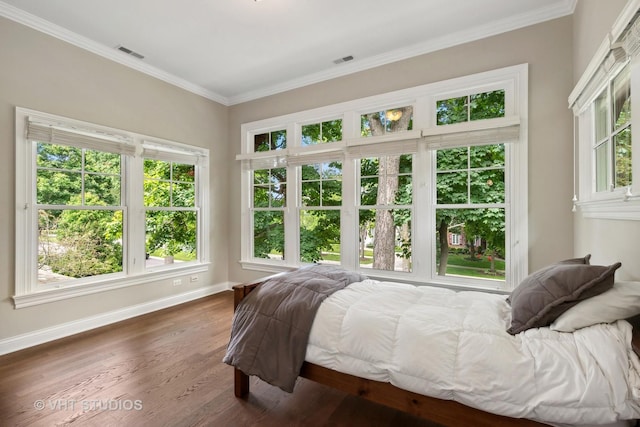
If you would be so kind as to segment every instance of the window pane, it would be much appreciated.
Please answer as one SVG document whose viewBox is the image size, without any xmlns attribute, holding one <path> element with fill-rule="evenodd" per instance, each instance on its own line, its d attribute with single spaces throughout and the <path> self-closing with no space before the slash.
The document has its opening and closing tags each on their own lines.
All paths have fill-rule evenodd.
<svg viewBox="0 0 640 427">
<path fill-rule="evenodd" d="M 413 155 L 391 155 L 378 158 L 361 159 L 360 164 L 360 199 L 362 205 L 377 205 L 410 204 L 412 191 L 411 188 L 411 180 Z"/>
<path fill-rule="evenodd" d="M 144 159 L 144 175 L 146 179 L 158 179 L 171 180 L 171 163 L 164 161 L 149 159 Z"/>
<path fill-rule="evenodd" d="M 470 165 L 471 168 L 482 168 L 496 166 L 505 166 L 505 148 L 504 144 L 494 144 L 496 145 L 474 146 L 469 147 Z"/>
<path fill-rule="evenodd" d="M 322 123 L 321 126 L 322 134 L 322 138 L 323 142 L 333 142 L 342 140 L 342 119 L 335 119 L 337 120 L 327 121 Z"/>
<path fill-rule="evenodd" d="M 613 95 L 614 129 L 618 129 L 631 121 L 631 89 L 629 68 L 628 66 L 616 76 L 613 82 Z"/>
<path fill-rule="evenodd" d="M 254 184 L 268 184 L 270 181 L 270 170 L 268 169 L 265 169 L 261 170 L 255 170 L 253 171 L 254 181 L 253 179 Z"/>
<path fill-rule="evenodd" d="M 306 146 L 319 143 L 320 142 L 321 134 L 320 135 L 321 127 L 319 123 L 310 125 L 302 126 L 302 146 Z"/>
<path fill-rule="evenodd" d="M 411 130 L 413 122 L 412 118 L 413 110 L 413 106 L 404 107 L 369 113 L 361 116 L 361 136 L 377 136 L 389 133 L 393 133 Z"/>
<path fill-rule="evenodd" d="M 437 190 L 437 204 L 464 204 L 468 203 L 468 171 L 462 172 L 452 172 L 438 173 L 436 186 Z"/>
<path fill-rule="evenodd" d="M 281 130 L 277 131 L 271 132 L 270 137 L 271 138 L 270 145 L 271 149 L 275 150 L 284 149 L 286 148 L 286 131 L 284 130 Z"/>
<path fill-rule="evenodd" d="M 253 173 L 254 178 L 253 195 L 253 207 L 281 207 L 286 205 L 286 168 L 276 168 L 274 169 L 255 170 Z"/>
<path fill-rule="evenodd" d="M 502 117 L 505 115 L 505 94 L 504 89 L 472 95 L 470 98 L 470 120 L 478 120 Z"/>
<path fill-rule="evenodd" d="M 468 96 L 437 101 L 436 107 L 437 109 L 437 125 L 445 125 L 464 122 L 468 121 Z"/>
<path fill-rule="evenodd" d="M 287 147 L 287 130 L 277 130 L 275 131 L 266 133 L 262 133 L 258 135 L 253 135 L 253 151 L 255 152 L 277 150 L 281 150 Z"/>
<path fill-rule="evenodd" d="M 268 133 L 264 133 L 264 134 L 255 135 L 254 138 L 254 152 L 260 152 L 269 151 L 270 149 L 270 138 Z"/>
<path fill-rule="evenodd" d="M 610 173 L 609 156 L 608 154 L 609 150 L 609 143 L 607 142 L 602 144 L 596 148 L 596 157 L 595 161 L 596 177 L 596 191 L 608 191 L 609 187 L 609 177 Z"/>
<path fill-rule="evenodd" d="M 472 120 L 478 120 L 502 117 L 505 116 L 505 90 L 497 90 L 495 91 L 485 92 L 466 96 L 436 101 L 437 119 L 437 125 L 446 125 L 465 122 Z"/>
<path fill-rule="evenodd" d="M 378 182 L 378 177 L 367 177 L 361 178 L 360 187 L 360 200 L 361 205 L 375 205 L 377 200 Z"/>
<path fill-rule="evenodd" d="M 301 201 L 303 206 L 320 206 L 320 181 L 312 181 L 310 182 L 302 182 L 302 194 Z"/>
<path fill-rule="evenodd" d="M 362 209 L 359 213 L 360 243 L 359 256 L 359 265 L 363 268 L 371 268 L 379 270 L 399 271 L 408 272 L 412 271 L 411 258 L 412 247 L 411 242 L 411 227 L 412 211 L 408 209 Z"/>
<path fill-rule="evenodd" d="M 300 210 L 300 262 L 309 262 L 326 261 L 340 263 L 340 210 Z"/>
<path fill-rule="evenodd" d="M 624 187 L 632 184 L 632 160 L 631 137 L 631 128 L 629 127 L 620 132 L 614 137 L 615 151 L 615 187 Z"/>
<path fill-rule="evenodd" d="M 260 258 L 279 259 L 284 259 L 284 213 L 281 211 L 254 211 L 253 216 L 253 237 L 254 257 Z"/>
<path fill-rule="evenodd" d="M 90 277 L 123 271 L 122 226 L 123 211 L 119 210 L 38 210 L 38 256 L 39 284 L 45 284 L 77 278 Z"/>
<path fill-rule="evenodd" d="M 37 170 L 37 204 L 62 205 L 81 205 L 82 180 L 82 174 L 74 172 L 63 172 L 47 170 Z"/>
<path fill-rule="evenodd" d="M 471 171 L 470 176 L 470 203 L 503 203 L 505 200 L 505 186 L 504 169 L 489 169 L 487 170 Z"/>
<path fill-rule="evenodd" d="M 195 182 L 195 165 L 187 164 L 173 163 L 172 165 L 173 169 L 173 173 L 172 178 L 173 181 L 190 182 Z"/>
<path fill-rule="evenodd" d="M 170 182 L 151 180 L 144 180 L 144 202 L 146 207 L 171 207 Z"/>
<path fill-rule="evenodd" d="M 43 167 L 70 170 L 80 170 L 82 165 L 82 151 L 80 148 L 44 143 L 37 143 L 37 158 L 36 163 L 38 167 Z"/>
<path fill-rule="evenodd" d="M 468 147 L 464 147 L 460 148 L 456 148 L 440 150 L 437 151 L 437 167 L 438 171 L 442 171 L 466 169 L 468 168 Z"/>
<path fill-rule="evenodd" d="M 342 184 L 341 180 L 342 170 L 342 165 L 339 161 L 338 162 L 322 163 L 302 166 L 301 201 L 303 206 L 340 206 L 342 202 Z"/>
<path fill-rule="evenodd" d="M 85 150 L 85 171 L 90 172 L 98 172 L 106 174 L 113 174 L 120 175 L 121 156 L 118 154 L 89 150 Z"/>
<path fill-rule="evenodd" d="M 342 138 L 342 119 L 335 119 L 337 120 L 327 121 L 320 123 L 316 123 L 302 126 L 302 144 L 303 146 L 340 141 Z"/>
<path fill-rule="evenodd" d="M 609 125 L 609 114 L 607 90 L 605 90 L 597 98 L 594 103 L 594 123 L 596 138 L 596 142 L 599 142 L 608 135 L 610 130 Z"/>
<path fill-rule="evenodd" d="M 149 256 L 146 263 L 147 268 L 163 263 L 192 261 L 197 259 L 197 212 L 193 211 L 146 211 L 146 251 Z"/>
<path fill-rule="evenodd" d="M 120 185 L 120 176 L 108 175 L 89 174 L 85 176 L 85 205 L 97 205 L 116 206 L 120 205 L 120 196 L 121 192 Z M 90 204 L 88 201 L 88 194 L 95 196 L 94 203 Z"/>
<path fill-rule="evenodd" d="M 187 183 L 174 183 L 172 186 L 172 206 L 181 207 L 195 207 L 195 185 Z"/>
<path fill-rule="evenodd" d="M 505 210 L 498 208 L 490 209 L 436 209 L 436 226 L 434 233 L 436 240 L 436 247 L 435 262 L 438 275 L 471 277 L 505 281 L 505 259 L 507 255 L 505 247 Z"/>
<path fill-rule="evenodd" d="M 446 204 L 491 203 L 503 203 L 505 199 L 505 153 L 503 143 L 483 146 L 475 146 L 442 150 L 438 150 L 436 154 L 438 171 L 436 178 L 437 204 Z"/>
</svg>

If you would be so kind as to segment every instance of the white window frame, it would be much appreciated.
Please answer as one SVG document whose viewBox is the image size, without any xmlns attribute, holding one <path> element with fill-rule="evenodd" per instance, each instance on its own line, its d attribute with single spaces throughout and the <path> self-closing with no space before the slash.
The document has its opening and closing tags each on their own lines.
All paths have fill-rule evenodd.
<svg viewBox="0 0 640 427">
<path fill-rule="evenodd" d="M 569 97 L 569 106 L 574 112 L 574 211 L 587 218 L 623 220 L 640 220 L 640 136 L 640 64 L 640 19 L 636 19 L 636 13 L 640 6 L 640 0 L 633 0 L 628 2 L 597 51 Z M 608 191 L 596 191 L 595 126 L 595 101 L 628 63 L 630 68 L 631 95 L 632 167 L 632 185 L 624 187 L 612 188 Z"/>
<path fill-rule="evenodd" d="M 251 165 L 260 162 L 287 165 L 288 183 L 297 183 L 298 164 L 320 162 L 324 158 L 341 159 L 343 163 L 343 201 L 341 217 L 341 266 L 361 271 L 370 277 L 421 284 L 429 283 L 458 288 L 472 288 L 493 291 L 510 291 L 528 274 L 528 192 L 527 174 L 528 64 L 522 64 L 505 68 L 314 109 L 244 124 L 241 127 L 242 151 L 236 158 L 242 162 L 241 183 L 241 264 L 243 268 L 268 272 L 286 271 L 300 266 L 296 231 L 298 206 L 296 185 L 288 185 L 285 219 L 289 216 L 290 222 L 285 225 L 285 250 L 289 254 L 285 260 L 270 260 L 253 257 L 251 218 Z M 505 204 L 508 208 L 507 250 L 510 254 L 507 266 L 507 280 L 503 282 L 468 280 L 435 275 L 435 242 L 430 239 L 419 239 L 414 236 L 435 235 L 435 219 L 432 209 L 433 194 L 427 189 L 434 188 L 433 159 L 436 148 L 462 143 L 473 144 L 472 139 L 486 135 L 491 138 L 506 132 L 513 138 L 506 148 L 507 166 L 505 170 L 506 198 Z M 357 159 L 381 154 L 414 154 L 414 168 L 413 185 L 418 191 L 414 191 L 413 216 L 424 220 L 413 222 L 413 239 L 412 273 L 361 269 L 358 260 L 358 240 Z M 462 95 L 481 93 L 497 89 L 505 89 L 505 117 L 436 127 L 436 101 Z M 360 137 L 360 115 L 375 111 L 380 111 L 413 105 L 413 130 L 371 137 Z M 318 122 L 330 118 L 343 118 L 343 141 L 301 148 L 300 134 L 301 124 Z M 254 135 L 282 128 L 287 128 L 287 150 L 252 153 Z"/>
<path fill-rule="evenodd" d="M 198 147 L 107 127 L 16 106 L 16 233 L 15 294 L 13 298 L 15 307 L 21 308 L 84 295 L 176 277 L 188 274 L 209 271 L 209 252 L 205 237 L 209 235 L 209 150 Z M 38 285 L 38 232 L 36 190 L 36 142 L 27 139 L 27 126 L 30 121 L 53 125 L 87 138 L 107 136 L 129 147 L 121 163 L 122 189 L 121 208 L 123 212 L 123 272 L 72 280 L 50 285 Z M 145 268 L 145 224 L 143 200 L 143 161 L 144 157 L 196 164 L 196 195 L 198 215 L 197 260 L 149 268 Z"/>
</svg>

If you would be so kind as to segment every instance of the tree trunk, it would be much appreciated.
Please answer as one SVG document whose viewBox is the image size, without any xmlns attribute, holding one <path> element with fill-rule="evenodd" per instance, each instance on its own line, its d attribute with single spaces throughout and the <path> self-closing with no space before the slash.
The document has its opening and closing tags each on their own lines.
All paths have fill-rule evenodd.
<svg viewBox="0 0 640 427">
<path fill-rule="evenodd" d="M 396 231 L 391 210 L 377 208 L 376 212 L 374 238 L 374 256 L 373 269 L 395 270 L 395 253 Z M 394 205 L 398 186 L 398 179 L 400 156 L 386 156 L 379 158 L 377 205 Z M 399 119 L 390 122 L 388 132 L 377 113 L 369 114 L 368 117 L 371 128 L 372 135 L 376 136 L 408 129 L 412 113 L 412 107 L 397 109 Z"/>
<path fill-rule="evenodd" d="M 395 258 L 396 230 L 392 210 L 379 208 L 376 209 L 375 224 L 374 247 L 374 257 L 373 268 L 384 270 L 395 270 Z M 377 204 L 385 206 L 394 204 L 398 187 L 399 156 L 388 156 L 379 158 L 379 176 L 377 196 Z"/>
<path fill-rule="evenodd" d="M 445 276 L 446 272 L 449 251 L 448 236 L 448 229 L 449 223 L 443 218 L 438 225 L 438 235 L 440 246 L 440 259 L 438 269 L 438 275 Z"/>
<path fill-rule="evenodd" d="M 368 223 L 366 223 L 360 226 L 360 250 L 359 252 L 360 256 L 360 260 L 365 260 L 366 241 L 368 225 Z"/>
<path fill-rule="evenodd" d="M 410 231 L 408 223 L 404 223 L 400 229 L 400 239 L 403 244 L 410 241 Z M 411 272 L 411 262 L 410 257 L 402 256 L 402 271 L 407 272 Z"/>
</svg>

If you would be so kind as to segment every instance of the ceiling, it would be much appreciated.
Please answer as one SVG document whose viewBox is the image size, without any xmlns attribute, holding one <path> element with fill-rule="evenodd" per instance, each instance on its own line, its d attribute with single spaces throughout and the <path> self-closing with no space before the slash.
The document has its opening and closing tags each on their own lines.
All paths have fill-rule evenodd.
<svg viewBox="0 0 640 427">
<path fill-rule="evenodd" d="M 226 105 L 231 105 L 321 81 L 563 16 L 573 13 L 577 0 L 394 0 L 191 0 L 187 1 L 151 0 L 5 0 L 0 2 L 0 15 L 16 21 Z M 120 45 L 145 57 L 141 59 L 117 50 Z M 336 64 L 336 60 L 352 55 L 354 59 Z"/>
</svg>

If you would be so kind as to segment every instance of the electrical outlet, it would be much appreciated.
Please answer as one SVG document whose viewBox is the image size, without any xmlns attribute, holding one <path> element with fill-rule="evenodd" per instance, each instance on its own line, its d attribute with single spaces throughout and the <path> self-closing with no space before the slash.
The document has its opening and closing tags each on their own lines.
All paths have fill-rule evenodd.
<svg viewBox="0 0 640 427">
<path fill-rule="evenodd" d="M 197 275 L 191 275 L 190 278 L 190 282 L 197 282 L 199 280 L 199 276 Z"/>
<path fill-rule="evenodd" d="M 182 284 L 182 280 L 180 279 L 174 279 L 173 282 L 173 286 L 178 286 Z"/>
</svg>

